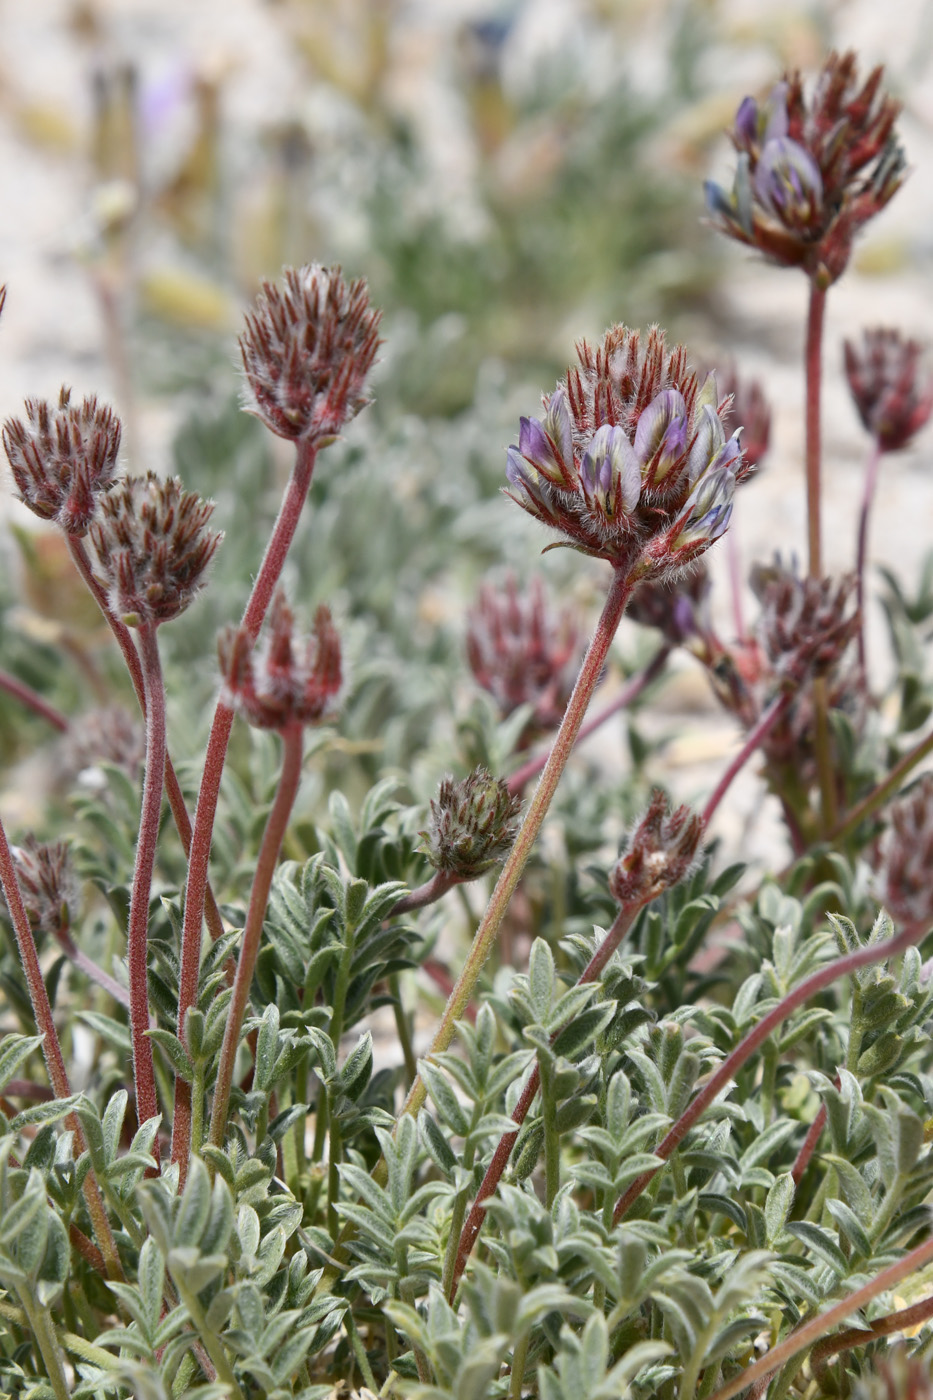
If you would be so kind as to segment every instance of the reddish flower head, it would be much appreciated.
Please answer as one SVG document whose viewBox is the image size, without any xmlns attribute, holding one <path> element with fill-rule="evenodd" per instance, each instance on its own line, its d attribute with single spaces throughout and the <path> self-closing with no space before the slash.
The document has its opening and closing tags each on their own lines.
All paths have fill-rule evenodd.
<svg viewBox="0 0 933 1400">
<path fill-rule="evenodd" d="M 312 633 L 304 639 L 295 638 L 293 615 L 281 591 L 275 593 L 263 636 L 256 647 L 243 627 L 228 627 L 218 639 L 219 658 L 229 703 L 254 727 L 282 730 L 294 724 L 317 724 L 332 713 L 342 685 L 340 641 L 328 609 L 322 606 L 316 611 Z"/>
<path fill-rule="evenodd" d="M 896 451 L 909 445 L 915 435 L 925 426 L 933 411 L 933 377 L 923 364 L 924 347 L 915 340 L 906 340 L 894 329 L 875 328 L 864 331 L 860 346 L 846 340 L 844 348 L 845 368 L 850 390 L 863 425 L 884 452 Z"/>
<path fill-rule="evenodd" d="M 131 626 L 156 626 L 183 613 L 203 585 L 204 575 L 222 536 L 205 528 L 215 506 L 184 489 L 178 478 L 161 479 L 151 472 L 144 477 L 130 477 L 101 501 L 99 513 L 90 530 L 113 611 Z"/>
<path fill-rule="evenodd" d="M 239 342 L 251 394 L 247 407 L 275 434 L 293 440 L 306 439 L 321 445 L 333 436 L 368 403 L 364 384 L 379 345 L 377 333 L 380 313 L 371 308 L 366 283 L 360 280 L 347 284 L 340 269 L 309 265 L 298 269 L 286 268 L 282 287 L 264 281 Z"/>
<path fill-rule="evenodd" d="M 828 287 L 840 276 L 848 263 L 854 238 L 867 221 L 883 209 L 905 179 L 904 157 L 893 130 L 901 106 L 881 91 L 882 67 L 875 68 L 861 84 L 854 53 L 830 54 L 818 76 L 812 94 L 806 97 L 800 72 L 785 75 L 762 105 L 749 96 L 739 106 L 731 136 L 739 156 L 731 194 L 709 181 L 706 187 L 707 206 L 720 230 L 781 264 L 800 267 L 821 286 Z"/>
<path fill-rule="evenodd" d="M 704 828 L 701 817 L 685 805 L 671 810 L 666 795 L 657 788 L 652 794 L 647 810 L 635 825 L 628 842 L 627 849 L 610 872 L 609 887 L 614 898 L 622 905 L 646 904 L 681 881 L 692 870 L 702 840 Z"/>
<path fill-rule="evenodd" d="M 117 459 L 121 438 L 121 421 L 94 397 L 84 399 L 80 405 L 71 403 L 69 388 L 62 387 L 57 408 L 41 400 L 26 400 L 26 422 L 13 418 L 6 422 L 1 436 L 21 500 L 40 518 L 54 521 L 69 535 L 82 536 L 87 533 L 99 496 L 108 491 L 118 474 Z"/>
</svg>

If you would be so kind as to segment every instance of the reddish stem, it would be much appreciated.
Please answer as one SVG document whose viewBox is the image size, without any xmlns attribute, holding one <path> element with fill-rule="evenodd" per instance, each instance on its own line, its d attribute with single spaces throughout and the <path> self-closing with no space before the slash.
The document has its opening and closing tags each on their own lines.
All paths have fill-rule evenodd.
<svg viewBox="0 0 933 1400">
<path fill-rule="evenodd" d="M 579 744 L 621 710 L 631 705 L 662 671 L 672 650 L 671 644 L 665 642 L 645 668 L 629 679 L 616 696 L 602 709 L 581 727 L 576 739 Z M 520 793 L 528 783 L 542 771 L 548 760 L 549 752 L 545 752 L 530 759 L 512 774 L 507 780 L 509 792 Z"/>
<path fill-rule="evenodd" d="M 146 1033 L 149 1028 L 148 979 L 148 926 L 149 904 L 161 812 L 166 745 L 165 697 L 155 626 L 143 623 L 138 630 L 146 703 L 146 755 L 144 784 L 127 934 L 127 950 L 133 1066 L 137 1114 L 140 1124 L 159 1113 L 151 1042 Z"/>
<path fill-rule="evenodd" d="M 848 1350 L 886 1336 L 920 1326 L 933 1316 L 933 1295 L 919 1302 L 872 1321 L 867 1327 L 852 1328 L 826 1339 L 814 1348 L 811 1364 L 814 1370 L 825 1364 L 830 1357 L 844 1350 Z"/>
<path fill-rule="evenodd" d="M 81 971 L 117 1002 L 127 1008 L 131 1005 L 127 990 L 101 968 L 75 944 L 67 927 L 53 928 L 53 935 L 67 956 L 74 964 Z"/>
<path fill-rule="evenodd" d="M 221 698 L 217 704 L 208 743 L 196 809 L 190 851 L 183 922 L 179 984 L 178 1035 L 184 1040 L 186 1013 L 196 1001 L 201 948 L 201 938 L 212 835 L 222 775 L 233 719 L 233 710 Z M 257 636 L 283 568 L 311 482 L 317 450 L 313 442 L 299 441 L 296 445 L 296 459 L 278 515 L 240 624 L 254 640 Z M 191 1128 L 191 1087 L 176 1076 L 176 1097 L 173 1121 L 172 1160 L 178 1164 L 182 1184 L 186 1177 Z"/>
<path fill-rule="evenodd" d="M 284 837 L 301 779 L 303 740 L 302 726 L 295 722 L 282 731 L 283 759 L 279 783 L 267 821 L 257 860 L 226 1024 L 214 1094 L 210 1127 L 210 1141 L 219 1148 L 223 1145 L 235 1061 L 239 1045 L 239 1039 L 258 953 L 269 894 Z"/>
<path fill-rule="evenodd" d="M 867 552 L 869 518 L 877 484 L 878 472 L 882 454 L 881 442 L 876 437 L 867 463 L 858 526 L 856 572 L 856 583 L 859 624 L 857 638 L 859 671 L 863 688 L 867 691 L 867 669 L 865 631 L 865 604 L 864 581 Z"/>
<path fill-rule="evenodd" d="M 854 950 L 818 969 L 790 992 L 748 1032 L 712 1075 L 653 1152 L 665 1162 L 709 1106 L 777 1027 L 810 998 L 837 980 L 861 968 L 897 955 L 918 940 L 919 928 L 912 924 L 891 940 Z M 661 1168 L 654 1168 L 638 1177 L 620 1198 L 615 1207 L 613 1223 L 617 1224 Z"/>
<path fill-rule="evenodd" d="M 742 748 L 726 769 L 706 805 L 702 817 L 704 828 L 708 826 L 729 787 L 736 776 L 766 736 L 790 706 L 793 696 L 791 692 L 784 691 L 774 699 L 749 732 Z"/>
<path fill-rule="evenodd" d="M 43 698 L 40 694 L 27 684 L 4 670 L 0 670 L 0 689 L 14 697 L 61 732 L 66 732 L 69 728 L 69 721 L 63 714 Z"/>
<path fill-rule="evenodd" d="M 891 1290 L 903 1279 L 933 1260 L 933 1236 L 923 1242 L 840 1302 L 802 1325 L 784 1340 L 714 1393 L 709 1400 L 730 1400 L 754 1382 L 771 1375 L 789 1360 L 822 1339 L 830 1329 L 862 1308 L 880 1294 Z M 861 1329 L 859 1338 L 866 1342 L 874 1340 L 871 1329 Z"/>
<path fill-rule="evenodd" d="M 518 1132 L 536 1095 L 540 1081 L 539 1068 L 536 1064 L 512 1114 L 516 1129 L 503 1134 L 488 1167 L 462 1231 L 451 1282 L 450 1301 L 454 1298 L 459 1280 L 482 1226 L 487 1210 L 486 1203 L 495 1193 L 518 1136 Z M 630 928 L 643 904 L 638 903 L 621 907 L 602 943 L 578 979 L 578 984 L 596 980 Z M 552 1044 L 559 1032 L 554 1032 Z"/>
<path fill-rule="evenodd" d="M 71 1088 L 32 932 L 24 904 L 12 854 L 3 824 L 0 819 L 0 884 L 10 915 L 38 1031 L 43 1037 L 42 1050 L 52 1088 L 57 1100 L 71 1097 Z M 105 1261 L 108 1277 L 116 1279 L 124 1277 L 119 1256 L 92 1167 L 86 1176 L 83 1189 L 93 1227 Z M 68 1114 L 65 1123 L 74 1136 L 77 1156 L 87 1149 L 86 1138 L 75 1114 Z"/>
<path fill-rule="evenodd" d="M 145 690 L 139 658 L 129 629 L 110 609 L 106 593 L 94 573 L 81 538 L 68 535 L 67 539 L 72 559 L 109 626 L 123 656 L 143 717 L 146 712 Z M 165 790 L 178 834 L 187 857 L 191 844 L 191 824 L 183 794 L 170 756 L 166 752 L 165 775 Z M 212 890 L 207 887 L 206 915 L 212 937 L 216 940 L 224 932 L 222 918 Z"/>
<path fill-rule="evenodd" d="M 809 1129 L 793 1166 L 791 1174 L 795 1187 L 799 1184 L 811 1160 L 825 1125 L 827 1117 L 826 1105 L 822 1104 Z"/>
<path fill-rule="evenodd" d="M 821 407 L 822 345 L 826 298 L 826 290 L 811 280 L 807 322 L 805 358 L 806 399 L 806 478 L 809 560 L 809 575 L 815 578 L 822 578 L 821 513 Z"/>
<path fill-rule="evenodd" d="M 436 902 L 459 883 L 463 881 L 448 873 L 437 870 L 432 877 L 400 899 L 390 912 L 389 919 L 394 918 L 406 913 L 415 911 Z"/>
</svg>

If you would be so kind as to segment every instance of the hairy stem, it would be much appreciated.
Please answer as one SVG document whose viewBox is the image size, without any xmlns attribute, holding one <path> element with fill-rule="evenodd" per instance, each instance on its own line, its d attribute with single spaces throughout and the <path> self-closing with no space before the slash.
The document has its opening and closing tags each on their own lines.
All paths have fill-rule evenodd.
<svg viewBox="0 0 933 1400">
<path fill-rule="evenodd" d="M 67 732 L 70 726 L 67 718 L 41 695 L 26 683 L 4 670 L 0 669 L 0 690 L 14 697 L 62 733 Z"/>
<path fill-rule="evenodd" d="M 481 1228 L 486 1214 L 486 1203 L 495 1193 L 518 1136 L 518 1132 L 536 1095 L 540 1081 L 539 1067 L 536 1063 L 512 1114 L 516 1128 L 503 1134 L 488 1167 L 467 1220 L 461 1232 L 455 1264 L 448 1290 L 448 1297 L 452 1303 L 458 1283 Z M 621 908 L 601 944 L 581 974 L 578 983 L 586 983 L 596 980 L 630 929 L 642 905 L 638 903 Z"/>
<path fill-rule="evenodd" d="M 133 1067 L 137 1114 L 140 1124 L 155 1116 L 159 1111 L 155 1080 L 152 1045 L 146 1033 L 149 1027 L 148 983 L 148 915 L 162 801 L 166 746 L 165 696 L 155 626 L 143 623 L 138 630 L 146 701 L 146 754 L 144 786 L 127 932 L 127 951 Z"/>
<path fill-rule="evenodd" d="M 301 779 L 303 732 L 300 724 L 294 722 L 282 732 L 283 760 L 278 787 L 270 810 L 258 855 L 226 1023 L 213 1099 L 209 1136 L 209 1141 L 219 1149 L 223 1145 L 234 1067 L 271 886 L 287 826 Z"/>
<path fill-rule="evenodd" d="M 814 578 L 822 578 L 821 491 L 821 417 L 822 347 L 826 297 L 826 290 L 813 281 L 810 288 L 806 335 L 805 360 L 806 399 L 805 420 L 806 441 L 805 450 L 809 561 L 809 575 Z"/>
<path fill-rule="evenodd" d="M 615 697 L 580 728 L 577 741 L 582 742 L 617 713 L 631 705 L 652 682 L 661 674 L 673 648 L 665 641 L 647 666 L 630 678 Z M 511 793 L 518 793 L 545 768 L 549 754 L 545 752 L 528 760 L 506 780 Z"/>
<path fill-rule="evenodd" d="M 0 883 L 10 916 L 37 1028 L 43 1037 L 42 1050 L 54 1096 L 61 1100 L 71 1098 L 71 1088 L 32 932 L 22 897 L 14 862 L 3 824 L 0 819 Z M 94 1231 L 110 1278 L 122 1279 L 123 1271 L 95 1174 L 92 1167 L 85 1178 L 83 1189 Z M 76 1156 L 88 1148 L 84 1133 L 77 1116 L 70 1113 L 64 1122 L 75 1137 Z"/>
<path fill-rule="evenodd" d="M 706 1082 L 654 1151 L 655 1155 L 666 1161 L 709 1106 L 730 1083 L 736 1074 L 778 1026 L 813 996 L 837 980 L 859 969 L 895 956 L 917 941 L 920 931 L 916 925 L 910 925 L 892 939 L 862 947 L 833 960 L 812 974 L 789 993 L 747 1033 Z M 640 1175 L 619 1199 L 614 1210 L 613 1223 L 617 1224 L 661 1168 L 655 1168 Z"/>
<path fill-rule="evenodd" d="M 886 776 L 862 801 L 847 814 L 845 818 L 830 834 L 831 845 L 837 846 L 843 842 L 855 831 L 862 821 L 874 814 L 900 786 L 902 781 L 933 749 L 933 731 L 905 753 Z"/>
<path fill-rule="evenodd" d="M 857 640 L 859 671 L 863 688 L 867 691 L 867 668 L 865 630 L 865 572 L 867 553 L 869 519 L 877 484 L 878 473 L 882 452 L 880 440 L 876 438 L 867 463 L 858 526 L 856 568 L 856 593 L 859 617 Z"/>
<path fill-rule="evenodd" d="M 207 747 L 190 848 L 182 933 L 177 1034 L 183 1039 L 186 1013 L 196 1000 L 212 835 L 222 775 L 233 719 L 233 710 L 221 699 L 217 702 Z M 296 458 L 282 504 L 242 618 L 242 625 L 253 639 L 257 636 L 283 568 L 311 482 L 317 448 L 306 440 L 296 443 Z M 190 1085 L 176 1077 L 176 1097 L 172 1143 L 172 1160 L 179 1165 L 181 1183 L 185 1181 L 189 1151 L 191 1118 Z"/>
<path fill-rule="evenodd" d="M 129 629 L 110 609 L 105 590 L 95 576 L 82 539 L 70 535 L 66 537 L 73 562 L 96 602 L 121 650 L 143 717 L 146 712 L 145 689 L 140 661 Z M 190 853 L 192 831 L 191 824 L 181 787 L 170 756 L 166 751 L 165 770 L 165 791 L 179 838 L 186 856 Z M 207 886 L 206 915 L 212 938 L 216 939 L 223 934 L 223 921 L 212 890 Z"/>
<path fill-rule="evenodd" d="M 602 612 L 539 782 L 513 846 L 501 872 L 463 968 L 453 989 L 429 1050 L 431 1054 L 445 1050 L 453 1038 L 455 1022 L 463 1015 L 536 839 L 578 734 L 626 605 L 632 586 L 624 572 L 616 569 Z M 426 1091 L 420 1076 L 415 1079 L 403 1107 L 403 1113 L 416 1113 L 425 1101 Z"/>
<path fill-rule="evenodd" d="M 710 1400 L 729 1400 L 754 1382 L 775 1372 L 786 1362 L 824 1337 L 828 1331 L 881 1294 L 890 1290 L 903 1279 L 933 1260 L 933 1237 L 930 1237 L 894 1264 L 883 1270 L 872 1280 L 826 1311 L 805 1323 L 715 1393 Z M 862 1329 L 859 1334 L 860 1340 L 867 1342 L 873 1340 L 872 1329 Z"/>
<path fill-rule="evenodd" d="M 766 736 L 791 705 L 793 694 L 786 690 L 776 697 L 762 714 L 747 736 L 742 748 L 726 769 L 713 793 L 708 800 L 702 816 L 704 827 L 708 826 L 719 805 L 733 780 Z"/>
</svg>

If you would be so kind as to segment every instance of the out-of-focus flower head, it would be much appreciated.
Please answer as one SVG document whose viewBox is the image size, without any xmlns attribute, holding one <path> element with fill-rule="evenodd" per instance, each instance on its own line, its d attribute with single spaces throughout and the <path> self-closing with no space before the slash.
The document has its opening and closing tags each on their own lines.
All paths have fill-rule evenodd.
<svg viewBox="0 0 933 1400">
<path fill-rule="evenodd" d="M 849 387 L 863 426 L 876 440 L 882 452 L 890 452 L 905 448 L 928 421 L 933 411 L 933 376 L 924 364 L 925 349 L 918 341 L 903 338 L 896 329 L 874 328 L 863 331 L 860 345 L 848 340 L 844 344 L 845 369 Z"/>
<path fill-rule="evenodd" d="M 759 630 L 764 650 L 774 672 L 783 684 L 797 686 L 810 677 L 826 675 L 836 667 L 857 631 L 859 615 L 857 609 L 849 610 L 849 603 L 855 591 L 855 576 L 849 573 L 840 579 L 801 577 L 777 561 L 771 565 L 754 567 L 750 585 L 763 606 Z"/>
<path fill-rule="evenodd" d="M 94 709 L 84 713 L 68 733 L 65 751 L 67 765 L 73 773 L 78 774 L 103 762 L 109 763 L 124 770 L 134 780 L 142 770 L 145 753 L 145 734 L 142 722 L 118 704 Z"/>
<path fill-rule="evenodd" d="M 561 542 L 609 562 L 635 580 L 670 576 L 698 558 L 728 528 L 735 486 L 746 475 L 738 435 L 727 439 L 715 375 L 708 375 L 701 387 L 689 367 L 684 346 L 667 351 L 662 331 L 653 327 L 645 338 L 621 325 L 611 328 L 596 349 L 582 341 L 577 348 L 579 362 L 545 401 L 543 419 L 521 418 L 518 446 L 509 447 L 506 493 L 524 509 L 563 536 Z"/>
<path fill-rule="evenodd" d="M 724 399 L 728 398 L 732 401 L 723 411 L 723 421 L 741 430 L 742 455 L 749 469 L 759 468 L 770 447 L 771 407 L 760 380 L 739 373 L 733 359 L 727 359 L 718 363 L 716 370 L 717 385 Z"/>
<path fill-rule="evenodd" d="M 156 626 L 183 613 L 203 585 L 205 572 L 223 535 L 206 529 L 215 506 L 183 488 L 179 478 L 161 479 L 153 473 L 127 479 L 102 499 L 90 533 L 113 611 L 129 626 Z"/>
<path fill-rule="evenodd" d="M 379 345 L 377 330 L 381 314 L 371 307 L 365 281 L 346 282 L 339 267 L 325 268 L 317 264 L 285 269 L 281 286 L 266 281 L 249 314 L 239 344 L 251 394 L 245 406 L 273 432 L 290 440 L 304 439 L 319 446 L 331 439 L 369 402 L 364 387 Z"/>
<path fill-rule="evenodd" d="M 732 190 L 728 193 L 712 181 L 706 184 L 706 203 L 717 227 L 726 234 L 757 249 L 774 262 L 802 268 L 819 286 L 828 287 L 845 271 L 855 236 L 891 199 L 905 179 L 904 155 L 893 129 L 901 106 L 881 90 L 883 68 L 874 68 L 863 83 L 859 79 L 855 54 L 830 54 L 817 77 L 812 93 L 807 97 L 799 71 L 785 75 L 762 104 L 747 96 L 737 111 L 731 137 L 739 156 Z"/>
<path fill-rule="evenodd" d="M 609 888 L 614 898 L 622 905 L 644 904 L 680 882 L 694 866 L 704 829 L 701 817 L 688 806 L 680 806 L 671 810 L 666 795 L 657 788 L 652 794 L 647 810 L 635 824 L 627 843 L 627 848 L 609 874 Z"/>
<path fill-rule="evenodd" d="M 16 418 L 7 419 L 2 431 L 4 446 L 21 501 L 40 518 L 54 521 L 69 535 L 84 536 L 88 531 L 99 497 L 110 489 L 118 474 L 117 460 L 121 438 L 121 424 L 110 408 L 91 397 L 72 405 L 69 388 L 62 387 L 56 408 L 43 400 L 26 400 L 26 422 Z"/>
<path fill-rule="evenodd" d="M 907 793 L 891 804 L 888 815 L 890 825 L 881 844 L 882 902 L 893 918 L 901 924 L 919 923 L 929 925 L 933 920 L 933 884 L 929 875 L 933 864 L 933 774 L 925 773 Z"/>
<path fill-rule="evenodd" d="M 533 579 L 527 590 L 521 591 L 514 575 L 509 573 L 501 587 L 489 582 L 483 584 L 476 604 L 468 615 L 467 656 L 477 682 L 492 695 L 504 717 L 526 703 L 534 709 L 530 723 L 535 731 L 551 729 L 559 723 L 574 683 L 583 650 L 583 638 L 576 613 L 571 607 L 552 608 L 540 578 Z"/>
<path fill-rule="evenodd" d="M 254 645 L 246 628 L 230 626 L 218 638 L 219 659 L 228 703 L 256 727 L 281 731 L 295 724 L 306 725 L 318 723 L 333 714 L 342 684 L 341 650 L 339 636 L 326 606 L 318 607 L 310 635 L 302 639 L 295 637 L 294 618 L 280 589 L 274 597 L 260 642 Z"/>
<path fill-rule="evenodd" d="M 660 582 L 649 580 L 638 584 L 626 608 L 626 617 L 642 625 L 659 629 L 667 641 L 673 645 L 689 644 L 706 638 L 710 631 L 708 599 L 711 589 L 711 583 L 706 564 L 702 561 L 682 575 Z"/>
<path fill-rule="evenodd" d="M 80 902 L 80 885 L 72 866 L 69 847 L 65 842 L 44 843 L 30 834 L 12 852 L 19 886 L 29 923 L 34 930 L 53 935 L 68 929 Z"/>
<path fill-rule="evenodd" d="M 420 833 L 424 843 L 422 849 L 436 869 L 462 882 L 475 879 L 503 859 L 514 841 L 521 798 L 511 793 L 506 782 L 493 777 L 485 767 L 478 766 L 463 781 L 447 777 L 440 783 L 437 799 L 430 802 L 430 822 L 428 830 Z"/>
</svg>

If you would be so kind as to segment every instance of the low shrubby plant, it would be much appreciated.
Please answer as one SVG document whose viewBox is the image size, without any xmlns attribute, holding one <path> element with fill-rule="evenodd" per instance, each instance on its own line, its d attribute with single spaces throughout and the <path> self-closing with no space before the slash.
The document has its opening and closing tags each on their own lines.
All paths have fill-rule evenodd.
<svg viewBox="0 0 933 1400">
<path fill-rule="evenodd" d="M 468 617 L 461 675 L 393 666 L 382 645 L 391 603 L 368 629 L 340 583 L 307 621 L 292 584 L 310 569 L 339 580 L 327 548 L 381 553 L 380 521 L 365 499 L 380 458 L 339 457 L 335 441 L 367 402 L 380 329 L 365 286 L 315 264 L 262 287 L 241 339 L 248 412 L 291 453 L 291 470 L 262 559 L 177 478 L 121 473 L 119 420 L 95 399 L 32 402 L 2 432 L 19 499 L 55 529 L 123 657 L 126 677 L 97 668 L 98 707 L 65 715 L 42 686 L 4 671 L 6 700 L 64 735 L 47 825 L 0 839 L 7 939 L 0 955 L 0 1371 L 4 1393 L 39 1397 L 403 1395 L 423 1400 L 778 1397 L 926 1395 L 933 1333 L 932 1078 L 933 778 L 917 775 L 933 744 L 925 648 L 933 607 L 930 565 L 915 598 L 885 575 L 896 675 L 882 694 L 868 660 L 863 622 L 868 523 L 881 457 L 906 446 L 931 416 L 933 388 L 919 344 L 881 329 L 846 347 L 845 369 L 871 448 L 852 575 L 823 576 L 820 420 L 824 306 L 861 228 L 893 198 L 904 176 L 894 103 L 850 55 L 831 55 L 812 84 L 793 74 L 737 110 L 733 189 L 707 188 L 711 217 L 723 232 L 809 279 L 805 360 L 808 568 L 762 559 L 752 573 L 761 616 L 725 640 L 712 615 L 704 556 L 755 494 L 754 469 L 769 447 L 765 395 L 733 364 L 701 370 L 660 331 L 615 326 L 588 344 L 508 450 L 504 493 L 603 580 L 603 601 L 587 647 L 580 606 L 516 570 L 491 574 Z M 698 810 L 646 788 L 636 714 L 677 650 L 700 667 L 745 738 Z M 754 758 L 784 817 L 788 847 L 765 878 L 731 861 L 709 833 L 736 773 Z M 574 744 L 621 713 L 628 720 L 633 774 L 579 771 Z M 658 636 L 615 694 L 589 713 L 624 612 Z M 211 677 L 181 614 L 209 606 L 212 568 L 220 607 L 249 588 L 239 622 L 226 619 Z M 227 417 L 184 453 L 234 470 L 242 440 Z M 450 496 L 442 553 L 487 528 Z M 302 562 L 300 539 L 308 508 L 327 522 Z M 423 801 L 424 769 L 447 747 L 433 800 Z"/>
</svg>

